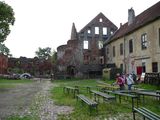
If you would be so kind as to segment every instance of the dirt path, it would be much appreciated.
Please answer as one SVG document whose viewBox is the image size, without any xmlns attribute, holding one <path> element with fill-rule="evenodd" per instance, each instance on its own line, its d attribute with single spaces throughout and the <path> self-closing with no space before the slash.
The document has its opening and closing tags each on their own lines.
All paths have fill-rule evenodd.
<svg viewBox="0 0 160 120">
<path fill-rule="evenodd" d="M 32 83 L 22 84 L 18 85 L 16 88 L 8 89 L 4 89 L 1 91 L 0 89 L 0 120 L 5 120 L 8 116 L 16 114 L 17 116 L 17 114 L 21 116 L 26 115 L 35 115 L 39 116 L 40 120 L 56 120 L 57 116 L 57 114 L 66 113 L 66 114 L 72 111 L 72 108 L 65 106 L 60 106 L 54 105 L 54 103 L 50 98 L 50 94 L 49 90 L 53 85 L 50 81 L 44 80 L 40 81 L 36 81 Z"/>
</svg>

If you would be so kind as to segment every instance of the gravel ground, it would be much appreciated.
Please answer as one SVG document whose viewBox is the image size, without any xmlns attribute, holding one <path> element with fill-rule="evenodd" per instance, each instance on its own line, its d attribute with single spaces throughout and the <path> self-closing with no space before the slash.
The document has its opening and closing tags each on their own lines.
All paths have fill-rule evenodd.
<svg viewBox="0 0 160 120">
<path fill-rule="evenodd" d="M 36 116 L 40 119 L 38 120 L 56 120 L 59 113 L 60 114 L 68 114 L 72 112 L 73 110 L 73 108 L 72 107 L 64 106 L 59 106 L 55 105 L 53 100 L 50 97 L 50 88 L 56 86 L 48 80 L 44 80 L 44 79 L 40 81 L 39 80 L 35 80 L 35 82 L 31 83 L 19 84 L 17 87 L 13 88 L 4 89 L 0 89 L 0 120 L 4 120 L 8 117 L 12 115 L 18 115 L 22 117 L 27 115 L 34 116 L 32 117 Z M 119 115 L 115 117 L 112 116 L 104 120 L 132 120 L 132 113 L 128 114 L 119 114 Z M 137 120 L 141 120 L 142 117 L 138 117 Z M 96 118 L 94 119 L 100 120 L 99 116 L 98 118 Z"/>
<path fill-rule="evenodd" d="M 0 89 L 0 120 L 4 120 L 8 117 L 12 115 L 18 115 L 22 116 L 27 115 L 31 115 L 35 116 L 35 115 L 39 116 L 39 119 L 42 120 L 56 120 L 58 114 L 67 114 L 71 112 L 72 112 L 73 108 L 65 106 L 58 106 L 54 104 L 53 100 L 50 99 L 50 94 L 49 89 L 54 85 L 47 80 L 42 80 L 40 81 L 36 80 L 35 82 L 31 83 L 23 84 L 19 84 L 17 87 L 8 89 Z"/>
</svg>

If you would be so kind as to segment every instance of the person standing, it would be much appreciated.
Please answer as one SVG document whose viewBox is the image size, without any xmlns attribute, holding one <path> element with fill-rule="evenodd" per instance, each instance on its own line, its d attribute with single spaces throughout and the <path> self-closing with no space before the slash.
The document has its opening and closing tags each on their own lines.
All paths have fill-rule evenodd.
<svg viewBox="0 0 160 120">
<path fill-rule="evenodd" d="M 126 80 L 127 79 L 128 90 L 131 90 L 131 88 L 134 83 L 133 79 L 132 74 L 127 74 Z"/>
</svg>

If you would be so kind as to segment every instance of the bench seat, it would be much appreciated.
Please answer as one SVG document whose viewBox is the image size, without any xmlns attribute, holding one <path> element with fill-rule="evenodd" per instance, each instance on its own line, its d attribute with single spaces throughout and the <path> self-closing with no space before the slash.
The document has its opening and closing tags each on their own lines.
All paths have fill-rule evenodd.
<svg viewBox="0 0 160 120">
<path fill-rule="evenodd" d="M 91 108 L 95 108 L 97 113 L 97 107 L 98 103 L 92 100 L 81 94 L 80 94 L 78 96 L 77 94 L 77 99 L 78 101 L 78 97 L 80 99 L 89 106 L 90 112 L 91 115 Z"/>
<path fill-rule="evenodd" d="M 141 108 L 133 108 L 133 119 L 135 120 L 135 114 L 136 112 L 140 114 L 144 117 L 144 120 L 146 118 L 150 120 L 160 120 L 160 115 L 158 115 L 147 109 L 143 107 Z"/>
</svg>

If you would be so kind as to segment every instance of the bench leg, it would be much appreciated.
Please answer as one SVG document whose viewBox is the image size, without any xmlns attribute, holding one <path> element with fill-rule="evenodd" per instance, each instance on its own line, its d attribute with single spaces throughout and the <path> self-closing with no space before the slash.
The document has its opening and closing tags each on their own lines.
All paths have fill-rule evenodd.
<svg viewBox="0 0 160 120">
<path fill-rule="evenodd" d="M 145 120 L 145 116 L 143 116 L 143 120 Z"/>
<path fill-rule="evenodd" d="M 98 115 L 98 108 L 96 104 L 96 112 Z"/>
<path fill-rule="evenodd" d="M 90 114 L 91 116 L 91 106 L 89 104 L 89 108 Z"/>
<path fill-rule="evenodd" d="M 133 112 L 134 104 L 134 98 L 132 98 L 132 110 Z"/>
<path fill-rule="evenodd" d="M 97 101 L 96 98 L 96 94 L 94 94 L 94 98 L 96 102 Z"/>
<path fill-rule="evenodd" d="M 121 95 L 119 95 L 119 101 L 121 104 Z"/>
<path fill-rule="evenodd" d="M 137 120 L 135 118 L 135 111 L 133 111 L 133 120 Z"/>
</svg>

